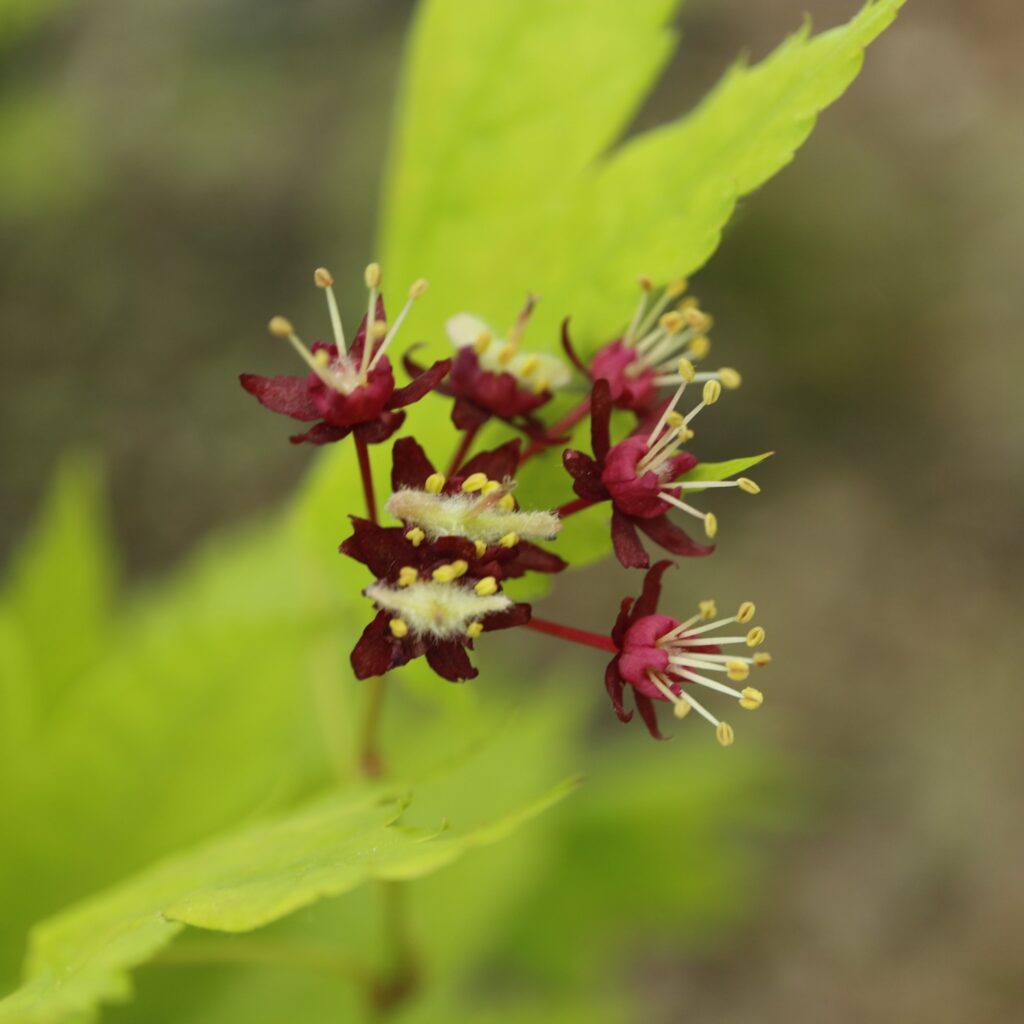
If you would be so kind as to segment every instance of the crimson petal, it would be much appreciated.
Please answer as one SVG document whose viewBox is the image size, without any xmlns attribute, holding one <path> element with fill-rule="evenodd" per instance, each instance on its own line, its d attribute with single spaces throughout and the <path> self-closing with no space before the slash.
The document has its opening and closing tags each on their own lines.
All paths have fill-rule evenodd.
<svg viewBox="0 0 1024 1024">
<path fill-rule="evenodd" d="M 503 568 L 503 575 L 507 577 L 513 574 L 518 575 L 531 571 L 546 573 L 558 573 L 568 567 L 568 563 L 557 555 L 529 542 L 519 542 L 514 557 L 505 562 Z"/>
<path fill-rule="evenodd" d="M 459 430 L 466 430 L 478 428 L 488 421 L 491 416 L 489 412 L 462 398 L 457 398 L 453 406 L 451 417 L 453 423 Z"/>
<path fill-rule="evenodd" d="M 589 371 L 585 364 L 581 361 L 570 339 L 569 330 L 570 317 L 566 317 L 562 322 L 561 327 L 561 341 L 564 352 L 568 358 L 584 377 L 590 377 Z"/>
<path fill-rule="evenodd" d="M 485 632 L 514 627 L 523 625 L 530 621 L 532 610 L 530 605 L 526 603 L 516 603 L 510 608 L 503 611 L 490 614 L 483 619 L 483 627 Z"/>
<path fill-rule="evenodd" d="M 667 739 L 659 732 L 656 709 L 651 698 L 635 693 L 635 700 L 636 706 L 650 734 L 654 739 L 661 740 Z"/>
<path fill-rule="evenodd" d="M 321 445 L 335 442 L 344 439 L 350 432 L 349 428 L 341 428 L 322 422 L 317 424 L 304 433 L 290 436 L 289 440 L 292 444 L 309 443 L 316 445 Z"/>
<path fill-rule="evenodd" d="M 404 437 L 396 441 L 392 450 L 392 471 L 391 475 L 392 489 L 396 491 L 402 488 L 422 488 L 427 478 L 435 472 L 435 468 L 417 441 L 410 437 Z"/>
<path fill-rule="evenodd" d="M 563 464 L 565 468 L 574 479 L 573 490 L 580 497 L 593 502 L 608 500 L 609 495 L 601 480 L 598 464 L 592 458 L 581 452 L 571 449 L 566 449 L 563 453 Z"/>
<path fill-rule="evenodd" d="M 663 560 L 658 562 L 646 573 L 641 594 L 637 600 L 633 613 L 633 619 L 655 614 L 661 592 L 661 583 L 664 572 L 670 567 L 674 565 L 670 560 Z"/>
<path fill-rule="evenodd" d="M 451 366 L 451 359 L 444 359 L 436 362 L 428 369 L 415 376 L 410 384 L 396 390 L 388 403 L 388 409 L 394 409 L 404 407 L 417 401 L 436 388 L 439 383 L 447 374 Z"/>
<path fill-rule="evenodd" d="M 710 555 L 715 549 L 715 545 L 708 546 L 697 543 L 682 529 L 671 522 L 666 514 L 652 519 L 639 519 L 635 522 L 656 544 L 674 554 L 687 557 L 700 557 Z"/>
<path fill-rule="evenodd" d="M 520 450 L 520 439 L 514 439 L 495 449 L 479 453 L 467 462 L 459 471 L 459 476 L 465 478 L 477 472 L 484 473 L 489 479 L 500 481 L 513 477 L 518 466 Z"/>
<path fill-rule="evenodd" d="M 389 614 L 382 610 L 366 627 L 351 654 L 350 658 L 353 669 L 358 679 L 364 679 L 385 674 L 393 664 L 393 652 L 396 645 L 388 627 Z"/>
<path fill-rule="evenodd" d="M 633 716 L 633 711 L 627 711 L 623 703 L 623 682 L 618 670 L 618 656 L 607 665 L 605 676 L 605 685 L 618 719 L 623 722 L 629 722 Z"/>
<path fill-rule="evenodd" d="M 431 668 L 445 679 L 454 682 L 462 681 L 474 678 L 478 675 L 478 671 L 472 666 L 465 648 L 459 643 L 454 641 L 439 643 L 428 648 L 425 655 Z"/>
<path fill-rule="evenodd" d="M 633 620 L 634 616 L 630 614 L 634 601 L 632 597 L 626 597 L 621 601 L 620 609 L 611 633 L 612 640 L 618 648 L 622 647 L 626 631 Z"/>
<path fill-rule="evenodd" d="M 375 419 L 360 424 L 354 427 L 353 431 L 360 441 L 366 444 L 373 444 L 382 443 L 390 438 L 401 426 L 405 419 L 405 412 L 390 412 L 385 410 Z"/>
<path fill-rule="evenodd" d="M 616 556 L 621 564 L 626 568 L 647 568 L 650 564 L 649 559 L 641 543 L 633 520 L 626 516 L 617 508 L 613 508 L 611 531 L 613 546 Z"/>
<path fill-rule="evenodd" d="M 360 517 L 352 516 L 353 534 L 340 545 L 339 550 L 344 554 L 365 565 L 377 579 L 397 579 L 399 569 L 412 563 L 417 549 L 405 537 L 403 527 L 382 527 Z"/>
<path fill-rule="evenodd" d="M 241 374 L 239 378 L 241 385 L 263 405 L 267 408 L 301 421 L 309 422 L 319 418 L 320 414 L 316 408 L 310 395 L 307 377 L 287 376 L 266 377 L 254 374 Z"/>
</svg>

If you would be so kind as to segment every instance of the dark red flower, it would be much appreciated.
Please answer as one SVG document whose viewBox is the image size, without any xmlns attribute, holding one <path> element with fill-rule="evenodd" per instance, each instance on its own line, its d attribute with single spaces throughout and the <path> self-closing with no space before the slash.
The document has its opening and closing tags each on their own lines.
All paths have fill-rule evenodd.
<svg viewBox="0 0 1024 1024">
<path fill-rule="evenodd" d="M 409 299 L 393 325 L 387 327 L 383 299 L 376 294 L 380 270 L 373 264 L 367 271 L 371 307 L 375 312 L 367 349 L 367 316 L 363 317 L 352 345 L 346 346 L 328 272 L 320 268 L 314 278 L 326 290 L 336 339 L 332 344 L 316 341 L 308 351 L 285 318 L 275 317 L 269 326 L 273 334 L 288 340 L 309 366 L 311 372 L 305 376 L 279 376 L 270 378 L 247 373 L 240 376 L 242 386 L 267 408 L 304 422 L 316 422 L 308 431 L 291 437 L 292 443 L 323 444 L 338 441 L 353 432 L 364 444 L 386 441 L 403 422 L 405 413 L 397 411 L 415 402 L 437 387 L 451 367 L 451 360 L 441 360 L 414 376 L 410 384 L 396 389 L 390 361 L 385 354 L 413 302 L 425 289 L 425 282 L 416 282 L 410 291 Z"/>
<path fill-rule="evenodd" d="M 696 543 L 688 534 L 669 520 L 667 513 L 673 507 L 681 507 L 703 517 L 713 533 L 715 520 L 684 506 L 672 491 L 682 486 L 670 482 L 697 464 L 695 456 L 674 447 L 672 439 L 665 441 L 660 430 L 650 437 L 635 435 L 616 445 L 611 445 L 610 426 L 612 402 L 609 384 L 603 379 L 594 384 L 591 405 L 592 457 L 573 449 L 564 451 L 563 462 L 574 481 L 573 489 L 579 497 L 590 503 L 612 502 L 612 541 L 617 558 L 625 567 L 645 568 L 651 564 L 636 531 L 641 530 L 654 542 L 674 554 L 691 557 L 709 555 L 714 548 Z"/>
<path fill-rule="evenodd" d="M 720 673 L 736 683 L 746 680 L 752 667 L 765 665 L 772 659 L 765 653 L 738 656 L 722 654 L 722 647 L 739 643 L 748 648 L 758 647 L 764 640 L 764 630 L 755 626 L 744 635 L 709 638 L 707 634 L 732 623 L 748 624 L 756 611 L 753 604 L 744 601 L 735 615 L 711 621 L 717 614 L 713 601 L 701 601 L 697 614 L 682 622 L 657 612 L 662 574 L 672 563 L 666 560 L 656 563 L 646 574 L 641 594 L 636 600 L 625 598 L 611 634 L 616 653 L 606 669 L 605 684 L 615 712 L 621 721 L 629 723 L 634 713 L 624 708 L 624 688 L 632 688 L 634 704 L 651 735 L 660 740 L 655 701 L 671 703 L 676 717 L 683 718 L 693 709 L 715 726 L 718 741 L 726 747 L 734 741 L 732 728 L 714 716 L 691 693 L 697 686 L 733 697 L 746 711 L 758 708 L 764 696 L 753 686 L 738 690 L 712 677 Z"/>
<path fill-rule="evenodd" d="M 450 376 L 440 390 L 454 399 L 452 420 L 460 430 L 476 429 L 492 417 L 502 419 L 534 437 L 543 430 L 533 413 L 551 399 L 553 392 L 565 386 L 570 380 L 570 370 L 558 359 L 548 354 L 523 352 L 520 348 L 520 339 L 533 308 L 534 300 L 532 295 L 505 339 L 497 338 L 485 322 L 465 312 L 451 318 L 447 326 L 449 336 L 457 350 Z M 410 372 L 416 369 L 415 363 L 406 362 Z"/>
<path fill-rule="evenodd" d="M 700 309 L 695 298 L 687 298 L 675 304 L 686 288 L 686 282 L 681 280 L 666 286 L 658 300 L 648 307 L 651 281 L 641 278 L 642 295 L 639 307 L 624 334 L 601 346 L 587 367 L 577 356 L 570 340 L 567 324 L 563 324 L 562 344 L 569 358 L 593 381 L 604 380 L 608 383 L 613 406 L 634 412 L 642 418 L 657 408 L 660 390 L 667 385 L 678 385 L 680 358 L 691 366 L 706 357 L 711 348 L 706 333 L 711 325 L 711 317 Z M 740 375 L 730 367 L 715 371 L 696 374 L 694 379 L 701 381 L 716 379 L 725 387 L 734 388 L 740 385 Z"/>
<path fill-rule="evenodd" d="M 476 674 L 466 652 L 483 632 L 525 624 L 530 619 L 530 605 L 513 602 L 501 592 L 502 581 L 533 571 L 558 572 L 567 566 L 560 558 L 525 540 L 510 525 L 532 524 L 539 514 L 519 512 L 511 494 L 512 476 L 518 463 L 518 439 L 470 459 L 456 477 L 446 478 L 437 472 L 418 442 L 404 437 L 393 446 L 392 495 L 387 507 L 405 520 L 403 526 L 383 527 L 353 516 L 353 534 L 340 547 L 341 552 L 366 565 L 376 580 L 364 593 L 378 606 L 378 614 L 365 630 L 351 656 L 357 677 L 376 675 L 422 655 L 436 672 L 452 681 L 473 678 Z M 461 532 L 437 533 L 439 523 Z"/>
</svg>

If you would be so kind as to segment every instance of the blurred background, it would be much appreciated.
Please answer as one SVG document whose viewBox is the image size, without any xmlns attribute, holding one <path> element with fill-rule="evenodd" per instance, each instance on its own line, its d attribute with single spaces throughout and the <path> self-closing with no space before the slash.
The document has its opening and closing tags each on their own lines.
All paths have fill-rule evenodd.
<svg viewBox="0 0 1024 1024">
<path fill-rule="evenodd" d="M 663 942 L 657 929 L 628 926 L 618 967 L 645 1020 L 1012 1022 L 1024 1015 L 1024 891 L 1016 869 L 1024 838 L 1020 730 L 1024 712 L 1017 642 L 1022 604 L 1024 306 L 1019 285 L 1024 237 L 1024 16 L 1017 0 L 911 0 L 895 26 L 870 49 L 864 74 L 823 120 L 792 166 L 744 204 L 694 288 L 715 316 L 718 353 L 744 371 L 745 386 L 714 432 L 715 457 L 773 448 L 781 454 L 760 474 L 765 496 L 730 506 L 715 578 L 720 594 L 754 588 L 774 640 L 770 704 L 746 731 L 795 769 L 812 807 L 792 829 L 747 853 L 771 865 L 728 926 Z M 6 2 L 0 57 L 0 461 L 0 544 L 7 559 L 26 532 L 59 459 L 71 449 L 95 452 L 103 464 L 124 580 L 143 588 L 164 575 L 202 539 L 281 506 L 303 475 L 312 453 L 289 447 L 281 421 L 259 412 L 234 381 L 239 370 L 290 369 L 263 329 L 269 314 L 283 310 L 300 322 L 322 316 L 308 270 L 327 263 L 339 281 L 356 282 L 368 257 L 409 3 L 314 0 L 102 0 Z M 854 0 L 688 0 L 682 48 L 636 125 L 659 124 L 699 99 L 741 49 L 761 58 L 809 11 L 819 28 L 851 16 Z M 561 582 L 559 601 L 582 626 L 616 604 L 603 566 Z"/>
</svg>

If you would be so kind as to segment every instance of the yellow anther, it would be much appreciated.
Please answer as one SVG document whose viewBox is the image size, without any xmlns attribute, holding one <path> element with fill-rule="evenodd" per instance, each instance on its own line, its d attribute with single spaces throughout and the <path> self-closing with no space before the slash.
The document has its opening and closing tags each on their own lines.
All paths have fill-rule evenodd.
<svg viewBox="0 0 1024 1024">
<path fill-rule="evenodd" d="M 378 288 L 381 278 L 381 269 L 379 264 L 374 262 L 369 264 L 364 271 L 364 280 L 367 288 Z"/>
<path fill-rule="evenodd" d="M 699 361 L 704 358 L 709 354 L 711 347 L 711 342 L 706 336 L 701 335 L 692 339 L 689 345 L 689 354 L 691 359 Z"/>
<path fill-rule="evenodd" d="M 717 533 L 718 527 L 717 517 L 712 513 L 706 513 L 704 517 L 704 527 L 706 535 L 709 539 L 714 538 Z"/>
<path fill-rule="evenodd" d="M 488 480 L 481 489 L 481 494 L 485 496 L 492 494 L 501 489 L 501 482 L 494 480 Z"/>
<path fill-rule="evenodd" d="M 454 564 L 444 564 L 434 569 L 432 573 L 432 577 L 436 582 L 447 583 L 452 582 L 459 575 Z"/>
<path fill-rule="evenodd" d="M 291 322 L 286 318 L 282 316 L 275 316 L 269 321 L 268 328 L 271 334 L 284 339 L 290 338 L 294 333 L 294 328 Z"/>
<path fill-rule="evenodd" d="M 646 275 L 639 275 L 637 280 L 640 287 L 644 292 L 650 292 L 653 288 L 653 283 L 650 277 Z"/>
<path fill-rule="evenodd" d="M 723 367 L 718 370 L 718 378 L 724 387 L 731 390 L 739 388 L 742 383 L 742 378 L 740 373 L 732 367 Z"/>
<path fill-rule="evenodd" d="M 421 278 L 415 281 L 410 287 L 409 292 L 409 298 L 415 300 L 422 296 L 428 288 L 428 280 Z"/>
<path fill-rule="evenodd" d="M 478 638 L 484 632 L 484 627 L 482 622 L 472 622 L 467 627 L 466 632 L 469 638 L 474 639 Z"/>
<path fill-rule="evenodd" d="M 490 596 L 496 593 L 498 589 L 497 580 L 492 576 L 488 576 L 478 580 L 474 587 L 474 591 L 480 596 Z"/>
<path fill-rule="evenodd" d="M 695 436 L 695 430 L 688 428 L 683 431 L 681 438 L 684 443 L 690 440 Z"/>
<path fill-rule="evenodd" d="M 680 358 L 677 369 L 681 379 L 689 383 L 693 381 L 696 373 L 696 370 L 692 362 L 686 358 Z"/>
<path fill-rule="evenodd" d="M 384 338 L 387 333 L 387 325 L 385 321 L 375 319 L 370 329 L 370 336 L 374 341 L 378 341 Z"/>
<path fill-rule="evenodd" d="M 541 394 L 545 392 L 549 389 L 550 383 L 546 378 L 542 377 L 534 383 L 534 392 L 537 394 Z"/>
<path fill-rule="evenodd" d="M 517 353 L 517 346 L 513 343 L 507 343 L 502 349 L 496 358 L 499 365 L 506 366 L 510 363 Z"/>
<path fill-rule="evenodd" d="M 732 745 L 734 741 L 734 733 L 732 727 L 725 722 L 720 722 L 716 729 L 716 737 L 719 743 L 724 747 L 728 747 Z"/>
<path fill-rule="evenodd" d="M 673 711 L 674 717 L 680 720 L 686 717 L 689 713 L 691 709 L 691 705 L 683 699 L 674 703 Z"/>
<path fill-rule="evenodd" d="M 400 639 L 408 635 L 409 629 L 405 621 L 399 618 L 394 618 L 389 621 L 390 630 L 393 636 Z"/>
<path fill-rule="evenodd" d="M 478 558 L 482 558 L 486 552 L 487 546 L 482 540 L 475 540 L 474 542 L 476 553 Z"/>
<path fill-rule="evenodd" d="M 538 370 L 540 363 L 540 359 L 535 355 L 530 355 L 524 362 L 520 368 L 520 375 L 523 377 L 528 377 Z"/>
<path fill-rule="evenodd" d="M 670 334 L 678 333 L 686 326 L 686 320 L 684 316 L 677 311 L 673 310 L 663 314 L 659 319 L 659 324 L 664 330 Z"/>
<path fill-rule="evenodd" d="M 517 533 L 513 532 L 509 532 L 500 538 L 499 543 L 500 546 L 506 548 L 511 548 L 518 544 L 520 539 Z"/>
<path fill-rule="evenodd" d="M 492 333 L 488 330 L 483 330 L 477 337 L 473 344 L 474 349 L 478 355 L 483 355 L 490 345 L 493 339 Z"/>
<path fill-rule="evenodd" d="M 700 601 L 698 605 L 701 620 L 708 621 L 715 618 L 718 614 L 716 602 L 712 599 Z"/>
<path fill-rule="evenodd" d="M 454 574 L 455 578 L 459 578 L 466 574 L 469 568 L 467 560 L 460 559 L 450 564 Z"/>
<path fill-rule="evenodd" d="M 702 394 L 702 398 L 705 405 L 712 405 L 720 399 L 722 387 L 719 381 L 713 379 L 705 382 Z"/>
<path fill-rule="evenodd" d="M 696 296 L 691 295 L 683 299 L 677 304 L 677 309 L 687 315 L 691 310 L 697 309 L 699 302 Z"/>
<path fill-rule="evenodd" d="M 328 288 L 334 284 L 334 279 L 328 268 L 320 267 L 314 271 L 314 280 L 316 285 L 321 288 Z"/>
<path fill-rule="evenodd" d="M 741 708 L 748 710 L 754 710 L 760 707 L 763 703 L 764 698 L 762 692 L 752 687 L 747 687 L 742 691 L 742 695 L 739 701 Z"/>
<path fill-rule="evenodd" d="M 729 679 L 735 682 L 740 682 L 747 679 L 750 671 L 747 663 L 738 659 L 726 662 L 726 669 Z"/>
<path fill-rule="evenodd" d="M 666 426 L 671 429 L 676 429 L 682 426 L 685 421 L 683 416 L 679 413 L 675 411 L 671 411 L 666 418 Z"/>
<path fill-rule="evenodd" d="M 762 627 L 758 626 L 752 628 L 748 633 L 746 637 L 746 644 L 750 647 L 756 647 L 763 643 L 766 637 L 765 631 Z"/>
<path fill-rule="evenodd" d="M 672 282 L 666 287 L 665 292 L 666 296 L 670 299 L 676 298 L 684 293 L 688 286 L 688 280 L 685 278 L 681 278 Z"/>
<path fill-rule="evenodd" d="M 748 478 L 738 478 L 737 485 L 742 492 L 752 495 L 759 494 L 761 490 L 760 486 L 755 482 Z"/>
<path fill-rule="evenodd" d="M 760 652 L 753 655 L 753 661 L 755 665 L 761 667 L 769 664 L 772 660 L 772 656 L 767 652 Z"/>
<path fill-rule="evenodd" d="M 406 539 L 412 543 L 414 547 L 420 546 L 424 540 L 426 535 L 423 530 L 417 527 L 414 527 L 405 534 Z"/>
<path fill-rule="evenodd" d="M 446 484 L 446 477 L 442 474 L 436 472 L 427 477 L 423 488 L 430 494 L 440 494 Z"/>
<path fill-rule="evenodd" d="M 498 501 L 498 508 L 509 513 L 515 509 L 515 499 L 511 493 L 507 493 Z"/>
<path fill-rule="evenodd" d="M 745 601 L 739 607 L 736 617 L 736 621 L 741 624 L 745 624 L 751 621 L 755 614 L 756 608 L 753 602 Z"/>
<path fill-rule="evenodd" d="M 694 306 L 687 309 L 685 315 L 688 325 L 701 334 L 706 334 L 712 325 L 713 321 L 712 316 Z"/>
<path fill-rule="evenodd" d="M 461 488 L 465 493 L 473 493 L 482 490 L 488 482 L 487 474 L 480 472 L 472 474 L 463 481 Z"/>
<path fill-rule="evenodd" d="M 418 580 L 418 572 L 414 567 L 408 566 L 404 566 L 399 569 L 398 584 L 401 587 L 407 587 Z"/>
<path fill-rule="evenodd" d="M 325 369 L 329 366 L 330 360 L 330 355 L 326 349 L 321 348 L 316 350 L 313 354 L 313 361 L 320 368 Z"/>
</svg>

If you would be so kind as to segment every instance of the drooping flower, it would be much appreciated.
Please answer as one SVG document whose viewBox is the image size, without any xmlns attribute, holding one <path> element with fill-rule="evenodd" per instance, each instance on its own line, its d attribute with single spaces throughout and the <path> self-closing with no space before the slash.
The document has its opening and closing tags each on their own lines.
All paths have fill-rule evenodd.
<svg viewBox="0 0 1024 1024">
<path fill-rule="evenodd" d="M 529 434 L 536 435 L 542 428 L 532 414 L 551 399 L 553 392 L 567 385 L 571 378 L 570 370 L 560 359 L 545 353 L 531 353 L 521 350 L 520 341 L 536 302 L 531 295 L 506 338 L 498 338 L 485 322 L 468 313 L 460 313 L 448 320 L 447 330 L 456 352 L 450 376 L 440 390 L 455 399 L 451 419 L 460 430 L 475 430 L 493 416 L 525 430 Z"/>
<path fill-rule="evenodd" d="M 669 520 L 668 513 L 676 508 L 701 520 L 709 539 L 717 532 L 717 520 L 713 513 L 701 511 L 682 499 L 687 491 L 735 486 L 749 494 L 757 494 L 760 488 L 749 478 L 718 481 L 687 480 L 685 475 L 698 464 L 697 459 L 681 446 L 693 436 L 689 425 L 701 410 L 717 402 L 721 394 L 721 383 L 714 379 L 704 381 L 701 401 L 685 416 L 675 410 L 687 386 L 697 378 L 692 364 L 682 358 L 678 367 L 680 385 L 651 430 L 645 429 L 612 446 L 609 422 L 613 404 L 609 382 L 601 379 L 595 383 L 591 401 L 592 457 L 572 449 L 565 450 L 562 461 L 573 479 L 573 489 L 586 505 L 606 501 L 612 502 L 612 541 L 618 559 L 625 567 L 646 568 L 650 563 L 636 530 L 642 530 L 651 540 L 677 556 L 703 556 L 714 549 L 697 543 Z"/>
<path fill-rule="evenodd" d="M 661 560 L 647 572 L 640 597 L 624 599 L 611 635 L 616 654 L 606 668 L 605 685 L 619 720 L 629 722 L 634 714 L 623 706 L 624 689 L 631 686 L 635 705 L 651 735 L 660 740 L 655 701 L 671 703 L 675 717 L 682 720 L 693 709 L 715 727 L 716 737 L 724 747 L 733 744 L 733 727 L 713 715 L 693 693 L 700 688 L 732 697 L 744 710 L 754 710 L 764 702 L 761 691 L 748 685 L 739 690 L 720 680 L 722 676 L 735 683 L 745 683 L 752 668 L 767 665 L 772 659 L 766 652 L 746 653 L 763 644 L 766 632 L 758 625 L 737 636 L 710 635 L 734 623 L 747 626 L 755 614 L 755 605 L 744 601 L 734 615 L 718 618 L 714 601 L 700 601 L 698 612 L 683 621 L 657 612 L 662 574 L 673 563 Z M 723 647 L 740 646 L 741 654 L 723 653 Z"/>
<path fill-rule="evenodd" d="M 662 387 L 679 384 L 678 365 L 681 357 L 694 365 L 709 355 L 711 344 L 707 335 L 713 322 L 712 317 L 702 310 L 694 297 L 679 298 L 686 292 L 687 282 L 683 279 L 670 283 L 657 300 L 647 306 L 653 287 L 649 278 L 640 277 L 641 299 L 632 320 L 622 335 L 601 347 L 594 356 L 589 366 L 585 366 L 573 350 L 567 325 L 563 325 L 563 345 L 573 362 L 594 381 L 607 380 L 614 407 L 631 410 L 642 417 L 656 409 Z M 726 388 L 740 387 L 740 374 L 732 368 L 722 368 L 716 371 L 695 373 L 694 381 L 718 380 Z"/>
<path fill-rule="evenodd" d="M 421 655 L 443 677 L 457 682 L 477 675 L 466 652 L 483 632 L 524 624 L 530 619 L 529 605 L 513 603 L 501 590 L 502 581 L 533 571 L 558 573 L 567 563 L 523 537 L 554 537 L 560 526 L 557 516 L 543 512 L 522 512 L 512 494 L 519 449 L 518 439 L 474 457 L 454 477 L 446 478 L 437 472 L 416 440 L 403 437 L 394 445 L 392 477 L 394 492 L 385 507 L 404 524 L 386 528 L 353 516 L 354 534 L 341 545 L 340 551 L 367 566 L 376 581 L 363 592 L 379 609 L 376 617 L 365 630 L 352 654 L 352 663 L 359 679 L 379 674 Z"/>
<path fill-rule="evenodd" d="M 369 295 L 367 311 L 350 346 L 346 346 L 346 340 L 333 289 L 333 276 L 323 267 L 314 272 L 315 283 L 326 292 L 334 342 L 330 344 L 317 340 L 308 350 L 285 317 L 274 317 L 268 326 L 272 334 L 288 341 L 310 368 L 307 376 L 280 376 L 269 378 L 253 374 L 240 375 L 242 386 L 268 408 L 301 421 L 316 423 L 309 431 L 291 437 L 292 443 L 323 444 L 338 441 L 353 432 L 365 444 L 386 441 L 403 422 L 405 413 L 397 411 L 413 403 L 438 386 L 451 367 L 451 360 L 438 360 L 430 368 L 415 375 L 411 383 L 397 389 L 387 352 L 414 302 L 426 290 L 427 282 L 421 279 L 411 286 L 406 303 L 392 325 L 387 325 L 383 300 L 379 295 L 380 265 L 372 264 L 366 268 L 365 279 Z"/>
</svg>

